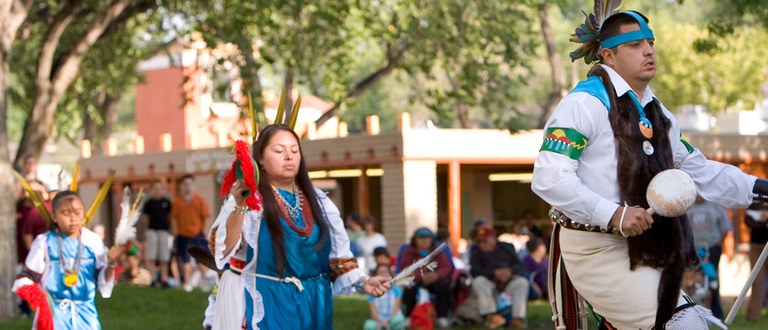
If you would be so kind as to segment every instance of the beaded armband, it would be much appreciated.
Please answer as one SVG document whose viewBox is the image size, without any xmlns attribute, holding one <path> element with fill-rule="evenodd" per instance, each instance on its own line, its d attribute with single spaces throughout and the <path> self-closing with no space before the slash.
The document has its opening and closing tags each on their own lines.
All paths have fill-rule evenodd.
<svg viewBox="0 0 768 330">
<path fill-rule="evenodd" d="M 342 258 L 338 259 L 330 259 L 330 266 L 331 280 L 334 281 L 339 277 L 354 269 L 358 269 L 357 260 L 354 258 Z"/>
</svg>

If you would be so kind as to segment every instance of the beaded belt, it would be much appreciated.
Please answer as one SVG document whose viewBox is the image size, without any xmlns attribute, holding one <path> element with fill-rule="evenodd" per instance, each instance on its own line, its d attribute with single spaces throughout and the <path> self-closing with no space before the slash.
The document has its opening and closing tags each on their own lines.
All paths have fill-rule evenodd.
<svg viewBox="0 0 768 330">
<path fill-rule="evenodd" d="M 565 228 L 573 230 L 592 232 L 603 233 L 607 233 L 620 235 L 619 230 L 610 226 L 606 228 L 589 224 L 582 224 L 574 221 L 569 218 L 563 213 L 556 209 L 552 208 L 549 213 L 550 219 Z"/>
</svg>

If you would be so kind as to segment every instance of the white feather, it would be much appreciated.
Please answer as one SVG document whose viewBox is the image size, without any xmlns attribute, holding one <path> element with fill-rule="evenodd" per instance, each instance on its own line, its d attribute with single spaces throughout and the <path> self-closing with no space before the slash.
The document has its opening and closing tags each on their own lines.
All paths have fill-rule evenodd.
<svg viewBox="0 0 768 330">
<path fill-rule="evenodd" d="M 443 243 L 424 258 L 418 260 L 404 269 L 394 277 L 389 282 L 398 284 L 401 282 L 408 280 L 412 282 L 414 273 L 426 267 L 430 270 L 434 270 L 437 266 L 437 262 L 433 260 L 447 247 L 447 243 Z"/>
<path fill-rule="evenodd" d="M 115 245 L 122 245 L 127 243 L 136 237 L 136 230 L 135 225 L 142 213 L 135 210 L 132 213 L 130 200 L 131 198 L 131 191 L 129 187 L 125 187 L 120 205 L 121 209 L 121 216 L 115 234 Z"/>
</svg>

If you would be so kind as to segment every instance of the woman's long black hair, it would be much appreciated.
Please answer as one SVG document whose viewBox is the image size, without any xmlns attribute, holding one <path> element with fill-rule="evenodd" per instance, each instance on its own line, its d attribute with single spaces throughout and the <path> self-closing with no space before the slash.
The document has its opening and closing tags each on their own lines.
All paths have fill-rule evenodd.
<svg viewBox="0 0 768 330">
<path fill-rule="evenodd" d="M 280 131 L 290 132 L 299 144 L 300 163 L 298 172 L 295 179 L 295 183 L 300 188 L 311 208 L 313 220 L 320 230 L 321 237 L 315 248 L 319 251 L 324 245 L 328 236 L 328 222 L 323 209 L 319 202 L 312 183 L 309 177 L 298 135 L 288 126 L 283 124 L 265 126 L 261 131 L 258 139 L 253 146 L 253 158 L 259 163 L 258 168 L 260 179 L 258 186 L 262 199 L 264 217 L 267 221 L 267 227 L 271 236 L 273 248 L 275 253 L 278 276 L 282 276 L 286 264 L 284 235 L 279 215 L 277 204 L 269 178 L 265 171 L 260 159 L 266 147 L 273 136 Z M 309 218 L 303 220 L 308 222 Z"/>
</svg>

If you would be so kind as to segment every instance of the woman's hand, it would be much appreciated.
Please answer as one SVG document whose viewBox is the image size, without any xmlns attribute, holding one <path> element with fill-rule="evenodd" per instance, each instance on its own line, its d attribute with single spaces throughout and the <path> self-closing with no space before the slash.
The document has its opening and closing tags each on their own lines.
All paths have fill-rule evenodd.
<svg viewBox="0 0 768 330">
<path fill-rule="evenodd" d="M 231 186 L 230 193 L 233 197 L 237 206 L 240 207 L 245 207 L 243 192 L 249 190 L 245 184 L 243 179 L 239 179 Z"/>
<path fill-rule="evenodd" d="M 375 297 L 379 297 L 391 289 L 392 285 L 388 281 L 392 278 L 388 276 L 385 277 L 379 276 L 374 276 L 363 282 L 363 289 L 365 293 L 371 296 Z"/>
</svg>

